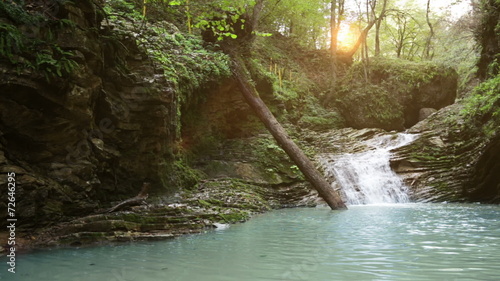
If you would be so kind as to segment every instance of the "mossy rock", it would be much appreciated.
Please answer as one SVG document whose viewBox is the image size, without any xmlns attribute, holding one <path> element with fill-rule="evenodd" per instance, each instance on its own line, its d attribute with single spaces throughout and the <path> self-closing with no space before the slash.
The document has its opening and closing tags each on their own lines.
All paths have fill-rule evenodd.
<svg viewBox="0 0 500 281">
<path fill-rule="evenodd" d="M 402 60 L 378 58 L 371 60 L 369 64 L 356 63 L 343 78 L 337 88 L 333 89 L 326 102 L 331 105 L 339 108 L 348 125 L 354 128 L 381 128 L 387 130 L 403 130 L 416 124 L 419 120 L 419 113 L 422 108 L 440 109 L 455 102 L 458 85 L 458 75 L 454 69 L 428 62 L 413 62 Z"/>
<path fill-rule="evenodd" d="M 247 221 L 250 217 L 250 212 L 246 211 L 240 211 L 236 210 L 236 211 L 224 214 L 219 214 L 218 216 L 223 220 L 219 222 L 228 223 L 234 223 Z"/>
</svg>

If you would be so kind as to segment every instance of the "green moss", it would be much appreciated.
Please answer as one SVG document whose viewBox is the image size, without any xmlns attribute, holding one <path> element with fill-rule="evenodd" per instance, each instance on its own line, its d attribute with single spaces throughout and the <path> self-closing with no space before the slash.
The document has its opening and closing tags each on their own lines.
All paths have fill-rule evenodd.
<svg viewBox="0 0 500 281">
<path fill-rule="evenodd" d="M 63 202 L 54 200 L 47 200 L 49 201 L 45 201 L 43 207 L 43 212 L 47 214 L 59 215 L 63 214 Z"/>
<path fill-rule="evenodd" d="M 412 147 L 411 150 L 412 152 L 410 156 L 411 159 L 416 160 L 416 162 L 424 161 L 425 162 L 436 162 L 440 161 L 444 157 L 451 157 L 448 151 L 444 148 L 438 147 L 429 142 L 427 138 L 419 138 L 413 142 L 410 146 Z"/>
<path fill-rule="evenodd" d="M 60 238 L 59 242 L 63 245 L 81 245 L 94 243 L 104 241 L 102 240 L 107 240 L 108 234 L 109 233 L 103 232 L 82 232 L 78 233 L 66 236 Z"/>
<path fill-rule="evenodd" d="M 139 229 L 139 225 L 137 223 L 125 221 L 112 221 L 111 226 L 113 230 L 135 231 L 136 231 Z"/>
<path fill-rule="evenodd" d="M 0 17 L 7 18 L 16 24 L 23 24 L 35 26 L 35 25 L 39 25 L 43 22 L 48 21 L 48 18 L 44 17 L 43 15 L 38 13 L 34 13 L 30 14 L 24 9 L 24 5 L 18 3 L 14 3 L 14 1 L 2 1 L 0 4 Z"/>
<path fill-rule="evenodd" d="M 210 206 L 213 205 L 208 202 L 204 200 L 200 199 L 197 201 L 200 206 L 207 207 L 212 207 Z"/>
<path fill-rule="evenodd" d="M 279 175 L 286 176 L 290 178 L 301 179 L 302 177 L 301 172 L 293 168 L 295 166 L 286 153 L 276 142 L 273 138 L 260 138 L 257 143 L 252 146 L 252 150 L 256 158 L 260 160 L 258 164 L 262 165 L 263 170 L 268 172 L 269 176 L 273 177 Z"/>
<path fill-rule="evenodd" d="M 133 212 L 129 213 L 124 213 L 120 214 L 120 218 L 125 221 L 130 222 L 140 223 L 144 222 L 144 219 L 145 217 L 136 213 L 132 213 Z"/>
<path fill-rule="evenodd" d="M 249 219 L 250 217 L 250 213 L 247 211 L 235 211 L 230 213 L 224 214 L 219 214 L 219 217 L 222 218 L 223 222 L 228 223 L 232 223 L 243 222 Z"/>
<path fill-rule="evenodd" d="M 178 152 L 178 154 L 174 158 L 176 159 L 165 159 L 164 162 L 162 174 L 163 185 L 169 188 L 168 192 L 169 191 L 179 190 L 180 189 L 189 190 L 193 189 L 200 180 L 206 176 L 200 171 L 196 169 L 192 168 L 189 162 L 187 154 L 182 152 Z"/>
<path fill-rule="evenodd" d="M 206 202 L 212 205 L 219 206 L 223 206 L 224 204 L 225 203 L 221 200 L 215 199 L 207 199 Z"/>
<path fill-rule="evenodd" d="M 343 86 L 339 91 L 336 98 L 336 104 L 346 116 L 356 116 L 357 119 L 365 120 L 365 122 L 371 126 L 386 128 L 383 126 L 390 126 L 393 124 L 398 124 L 402 125 L 404 122 L 404 117 L 403 108 L 400 104 L 397 99 L 391 98 L 391 95 L 387 89 L 379 85 L 370 84 L 356 85 L 355 83 L 348 86 Z M 357 124 L 351 124 L 351 126 L 357 126 Z"/>
</svg>

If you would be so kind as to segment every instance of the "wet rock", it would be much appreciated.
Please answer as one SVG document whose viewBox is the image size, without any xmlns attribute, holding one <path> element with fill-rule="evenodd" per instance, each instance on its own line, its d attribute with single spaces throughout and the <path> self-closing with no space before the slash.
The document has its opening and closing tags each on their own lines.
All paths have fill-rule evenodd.
<svg viewBox="0 0 500 281">
<path fill-rule="evenodd" d="M 477 176 L 480 169 L 479 159 L 487 159 L 491 152 L 486 149 L 488 142 L 494 148 L 493 141 L 478 135 L 471 135 L 465 127 L 466 121 L 458 119 L 451 123 L 445 120 L 450 116 L 461 116 L 458 112 L 462 109 L 458 103 L 441 110 L 414 126 L 409 132 L 420 133 L 420 138 L 410 145 L 396 150 L 391 161 L 394 168 L 403 178 L 405 182 L 411 189 L 412 200 L 426 202 L 482 202 L 487 203 L 496 201 L 497 188 L 494 180 L 490 184 L 482 185 L 478 184 L 487 177 Z M 488 164 L 482 168 L 489 171 L 495 171 L 495 165 Z M 487 160 L 483 163 L 492 163 Z M 490 174 L 487 171 L 484 175 Z"/>
<path fill-rule="evenodd" d="M 32 240 L 27 247 L 33 248 L 51 246 L 79 246 L 88 244 L 148 240 L 162 240 L 186 234 L 195 233 L 211 230 L 217 225 L 221 226 L 248 220 L 252 214 L 259 213 L 269 210 L 273 206 L 277 206 L 282 203 L 277 201 L 282 200 L 289 202 L 293 201 L 284 200 L 280 193 L 297 192 L 297 188 L 282 189 L 282 188 L 272 189 L 268 187 L 260 186 L 235 179 L 220 179 L 201 182 L 194 190 L 181 194 L 178 202 L 166 205 L 153 198 L 147 206 L 141 206 L 131 210 L 125 210 L 112 213 L 105 212 L 89 215 L 40 230 L 36 234 L 36 239 Z"/>
</svg>

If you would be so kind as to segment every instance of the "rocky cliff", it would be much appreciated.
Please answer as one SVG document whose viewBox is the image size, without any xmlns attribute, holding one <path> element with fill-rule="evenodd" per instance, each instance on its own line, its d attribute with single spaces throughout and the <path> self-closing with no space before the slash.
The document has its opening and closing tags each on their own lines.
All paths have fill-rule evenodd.
<svg viewBox="0 0 500 281">
<path fill-rule="evenodd" d="M 139 191 L 142 181 L 147 180 L 153 184 L 153 192 L 167 193 L 175 189 L 172 166 L 175 142 L 179 136 L 179 112 L 183 93 L 175 83 L 162 69 L 154 66 L 154 61 L 144 48 L 139 47 L 136 38 L 120 30 L 121 26 L 107 22 L 97 6 L 91 1 L 61 2 L 47 0 L 45 14 L 3 4 L 4 26 L 9 26 L 23 42 L 23 49 L 12 49 L 11 60 L 3 58 L 0 62 L 0 165 L 3 173 L 15 172 L 18 184 L 16 194 L 19 219 L 27 226 L 38 226 L 65 218 L 76 217 L 91 213 L 115 200 L 132 196 Z M 70 69 L 51 72 L 51 65 L 56 71 L 62 60 L 56 51 L 65 55 L 66 60 L 73 62 Z M 20 21 L 14 16 L 21 12 L 26 18 L 35 17 L 43 19 L 34 22 Z M 41 61 L 40 53 L 47 53 L 45 66 Z M 32 62 L 28 68 L 21 62 Z M 3 193 L 1 207 L 6 201 Z M 69 25 L 60 27 L 62 21 Z"/>
</svg>

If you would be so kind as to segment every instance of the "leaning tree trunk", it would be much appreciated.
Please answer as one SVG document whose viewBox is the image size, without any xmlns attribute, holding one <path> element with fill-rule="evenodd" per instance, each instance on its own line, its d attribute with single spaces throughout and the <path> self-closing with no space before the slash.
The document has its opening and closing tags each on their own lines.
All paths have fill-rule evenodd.
<svg viewBox="0 0 500 281">
<path fill-rule="evenodd" d="M 299 147 L 293 142 L 284 129 L 265 104 L 260 98 L 254 86 L 250 83 L 246 73 L 246 69 L 239 56 L 233 54 L 233 74 L 245 99 L 279 144 L 299 168 L 306 178 L 318 192 L 320 197 L 324 199 L 331 209 L 346 209 L 346 206 L 337 193 L 333 189 L 320 172 L 316 169 L 314 165 Z"/>
</svg>

